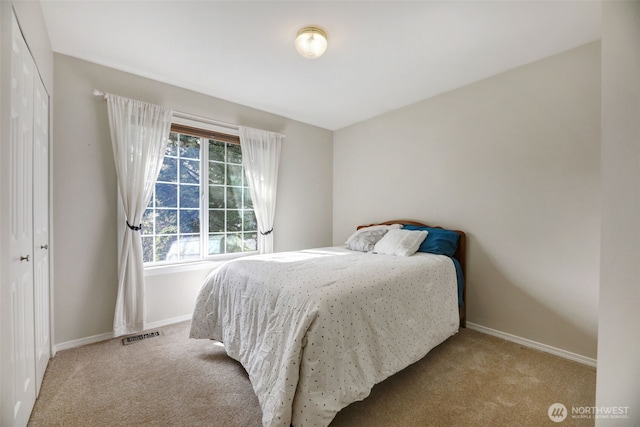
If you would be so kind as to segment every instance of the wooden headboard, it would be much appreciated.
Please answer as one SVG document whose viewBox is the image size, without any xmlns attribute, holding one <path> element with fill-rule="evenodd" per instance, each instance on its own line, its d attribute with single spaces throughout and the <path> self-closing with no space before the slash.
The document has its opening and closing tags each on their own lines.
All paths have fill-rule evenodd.
<svg viewBox="0 0 640 427">
<path fill-rule="evenodd" d="M 463 305 L 459 307 L 460 317 L 460 327 L 466 327 L 466 290 L 468 281 L 466 279 L 467 278 L 466 271 L 466 236 L 464 232 L 459 230 L 451 230 L 459 234 L 460 238 L 458 247 L 453 257 L 460 263 L 465 279 L 465 286 L 464 286 L 462 295 Z M 434 226 L 411 220 L 392 220 L 374 224 L 364 225 L 357 226 L 357 229 L 370 226 L 378 225 L 407 224 L 419 226 L 424 226 L 434 228 L 444 228 L 439 226 Z"/>
</svg>

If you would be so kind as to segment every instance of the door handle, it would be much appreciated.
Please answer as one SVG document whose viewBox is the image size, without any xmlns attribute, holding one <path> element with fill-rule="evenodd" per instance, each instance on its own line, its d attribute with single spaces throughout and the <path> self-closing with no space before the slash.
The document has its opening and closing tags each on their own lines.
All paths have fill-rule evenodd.
<svg viewBox="0 0 640 427">
<path fill-rule="evenodd" d="M 25 256 L 22 256 L 20 257 L 20 261 L 25 261 L 29 262 L 30 260 L 29 258 L 31 257 L 28 255 Z"/>
<path fill-rule="evenodd" d="M 47 250 L 48 248 L 48 244 L 44 244 L 46 245 L 41 245 L 40 248 L 43 249 Z"/>
</svg>

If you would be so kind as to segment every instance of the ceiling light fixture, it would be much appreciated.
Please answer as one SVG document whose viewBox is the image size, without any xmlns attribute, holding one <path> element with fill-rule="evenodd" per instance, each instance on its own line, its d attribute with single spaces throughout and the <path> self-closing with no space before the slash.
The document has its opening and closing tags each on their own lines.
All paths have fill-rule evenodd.
<svg viewBox="0 0 640 427">
<path fill-rule="evenodd" d="M 296 49 L 301 56 L 312 59 L 319 57 L 324 53 L 327 47 L 327 36 L 325 32 L 319 28 L 315 27 L 305 27 L 298 32 L 295 42 Z"/>
</svg>

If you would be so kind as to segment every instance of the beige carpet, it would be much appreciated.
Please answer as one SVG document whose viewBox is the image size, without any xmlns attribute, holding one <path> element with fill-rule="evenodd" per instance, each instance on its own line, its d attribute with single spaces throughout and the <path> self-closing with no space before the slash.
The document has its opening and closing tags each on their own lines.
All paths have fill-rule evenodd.
<svg viewBox="0 0 640 427">
<path fill-rule="evenodd" d="M 188 322 L 159 329 L 163 335 L 125 346 L 117 339 L 59 352 L 49 365 L 29 426 L 218 426 L 257 427 L 261 425 L 261 411 L 246 374 L 241 365 L 227 357 L 222 346 L 212 341 L 188 339 Z M 369 397 L 346 408 L 338 414 L 331 426 L 404 427 L 445 426 L 594 426 L 594 420 L 571 418 L 571 407 L 595 406 L 596 369 L 464 328 L 420 361 L 376 386 Z M 569 415 L 563 423 L 552 423 L 547 414 L 549 406 L 557 401 L 568 407 Z"/>
</svg>

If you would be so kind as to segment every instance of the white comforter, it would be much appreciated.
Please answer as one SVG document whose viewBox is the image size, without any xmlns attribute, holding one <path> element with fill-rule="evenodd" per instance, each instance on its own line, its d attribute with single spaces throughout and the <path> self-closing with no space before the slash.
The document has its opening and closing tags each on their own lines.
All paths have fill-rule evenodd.
<svg viewBox="0 0 640 427">
<path fill-rule="evenodd" d="M 209 275 L 198 297 L 191 327 L 190 337 L 221 340 L 229 356 L 241 362 L 247 371 L 262 408 L 264 426 L 327 426 L 341 409 L 368 396 L 372 386 L 422 358 L 430 350 L 457 332 L 459 320 L 455 269 L 451 260 L 444 256 L 419 253 L 408 258 L 350 251 L 339 247 L 251 256 L 227 262 Z"/>
</svg>

